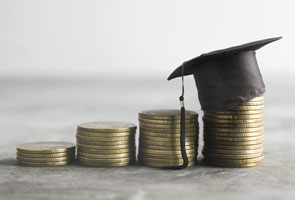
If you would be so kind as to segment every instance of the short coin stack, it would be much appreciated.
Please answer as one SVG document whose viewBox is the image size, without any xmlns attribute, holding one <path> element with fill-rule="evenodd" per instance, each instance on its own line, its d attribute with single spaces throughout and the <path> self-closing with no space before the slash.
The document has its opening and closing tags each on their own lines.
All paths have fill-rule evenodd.
<svg viewBox="0 0 295 200">
<path fill-rule="evenodd" d="M 92 122 L 88 123 L 85 123 L 78 125 L 76 137 L 77 139 L 77 153 L 78 151 L 77 159 L 79 163 L 86 166 L 99 167 L 115 167 L 126 166 L 132 164 L 136 161 L 135 150 L 135 143 L 136 125 L 130 123 L 118 122 Z"/>
<path fill-rule="evenodd" d="M 17 149 L 17 163 L 23 166 L 40 167 L 42 167 L 63 166 L 74 162 L 75 160 L 75 145 L 71 143 L 63 142 L 34 142 L 32 143 L 26 143 L 18 146 Z"/>
<path fill-rule="evenodd" d="M 183 164 L 180 141 L 180 110 L 147 110 L 139 113 L 140 134 L 139 147 L 139 153 L 138 157 L 139 163 L 145 166 L 162 168 L 179 166 Z M 198 124 L 198 113 L 191 111 L 186 111 L 185 116 L 185 137 L 186 151 L 189 161 L 189 166 L 194 166 L 197 158 L 198 142 L 199 125 Z"/>
<path fill-rule="evenodd" d="M 255 166 L 263 160 L 263 142 L 264 124 L 263 120 L 264 110 L 264 96 L 259 96 L 240 105 L 231 110 L 225 111 L 208 112 L 204 111 L 204 115 L 203 119 L 204 125 L 204 147 L 203 149 L 204 161 L 214 166 L 235 167 L 248 167 Z"/>
</svg>

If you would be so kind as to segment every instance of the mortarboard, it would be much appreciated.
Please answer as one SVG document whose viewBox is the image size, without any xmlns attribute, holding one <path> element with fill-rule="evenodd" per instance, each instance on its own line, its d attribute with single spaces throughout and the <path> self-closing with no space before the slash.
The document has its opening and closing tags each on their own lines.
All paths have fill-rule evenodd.
<svg viewBox="0 0 295 200">
<path fill-rule="evenodd" d="M 197 57 L 185 62 L 172 73 L 167 79 L 170 80 L 178 77 L 182 77 L 182 95 L 180 96 L 181 106 L 181 142 L 183 162 L 183 165 L 178 168 L 186 168 L 188 161 L 185 152 L 185 132 L 184 113 L 185 111 L 183 101 L 184 89 L 183 78 L 184 76 L 193 74 L 198 91 L 198 95 L 202 110 L 209 111 L 218 111 L 229 110 L 251 99 L 259 96 L 265 93 L 265 86 L 257 63 L 255 50 L 257 50 L 266 45 L 277 40 L 281 39 L 281 37 L 276 37 L 257 41 L 225 49 L 215 51 L 203 54 Z"/>
</svg>

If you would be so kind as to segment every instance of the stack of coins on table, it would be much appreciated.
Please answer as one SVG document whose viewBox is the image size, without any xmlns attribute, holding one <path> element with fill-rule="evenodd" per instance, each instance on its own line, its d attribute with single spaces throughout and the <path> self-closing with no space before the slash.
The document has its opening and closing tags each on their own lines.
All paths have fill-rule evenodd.
<svg viewBox="0 0 295 200">
<path fill-rule="evenodd" d="M 264 110 L 264 96 L 262 95 L 246 102 L 228 111 L 204 112 L 203 120 L 204 124 L 204 146 L 203 150 L 204 160 L 207 163 L 215 166 L 234 167 L 248 167 L 255 166 L 263 160 L 263 142 L 264 124 L 263 120 Z"/>
<path fill-rule="evenodd" d="M 42 167 L 63 166 L 74 162 L 75 160 L 75 145 L 71 143 L 63 142 L 35 142 L 31 143 L 26 143 L 18 146 L 17 149 L 17 163 L 23 166 Z"/>
<path fill-rule="evenodd" d="M 85 123 L 78 125 L 76 137 L 77 139 L 77 153 L 78 151 L 77 159 L 79 163 L 86 166 L 99 167 L 117 167 L 126 166 L 132 164 L 136 161 L 135 148 L 135 143 L 136 125 L 130 123 L 118 122 L 92 122 L 88 123 Z"/>
<path fill-rule="evenodd" d="M 181 155 L 180 132 L 180 110 L 147 110 L 139 113 L 140 134 L 139 145 L 139 153 L 138 157 L 139 163 L 145 166 L 163 168 L 179 166 L 183 164 L 182 153 Z M 189 161 L 189 166 L 194 166 L 197 158 L 198 142 L 198 135 L 199 131 L 198 120 L 198 113 L 191 111 L 186 111 L 185 116 L 185 145 L 186 151 Z"/>
</svg>

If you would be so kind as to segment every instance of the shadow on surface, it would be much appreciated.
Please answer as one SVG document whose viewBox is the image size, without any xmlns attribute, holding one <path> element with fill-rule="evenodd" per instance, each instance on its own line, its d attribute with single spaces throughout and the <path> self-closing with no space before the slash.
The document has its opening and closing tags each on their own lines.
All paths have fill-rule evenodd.
<svg viewBox="0 0 295 200">
<path fill-rule="evenodd" d="M 16 159 L 14 158 L 8 158 L 4 159 L 1 159 L 0 161 L 0 165 L 4 165 L 2 166 L 7 165 L 17 165 Z"/>
</svg>

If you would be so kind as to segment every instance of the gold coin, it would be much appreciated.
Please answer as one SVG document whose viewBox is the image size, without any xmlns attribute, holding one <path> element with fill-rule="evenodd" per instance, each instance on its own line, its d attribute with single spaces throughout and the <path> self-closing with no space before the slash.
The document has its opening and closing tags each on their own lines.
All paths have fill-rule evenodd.
<svg viewBox="0 0 295 200">
<path fill-rule="evenodd" d="M 145 123 L 141 123 L 139 124 L 140 128 L 148 128 L 146 129 L 150 128 L 155 129 L 153 128 L 158 129 L 180 129 L 181 127 L 181 125 L 179 124 L 174 124 L 170 125 L 164 124 L 155 124 Z M 187 129 L 194 128 L 198 128 L 198 124 L 194 123 L 192 124 L 185 124 L 185 128 L 189 128 Z"/>
<path fill-rule="evenodd" d="M 139 160 L 139 162 L 150 163 L 148 162 L 155 163 L 162 163 L 176 165 L 181 165 L 183 164 L 183 160 L 182 158 L 180 159 L 169 160 L 167 159 L 161 159 L 151 158 L 145 157 L 141 157 Z M 195 157 L 193 158 L 188 158 L 189 162 L 196 162 L 197 159 Z"/>
<path fill-rule="evenodd" d="M 51 167 L 62 166 L 70 164 L 74 162 L 75 161 L 66 161 L 54 162 L 38 163 L 29 162 L 17 161 L 18 164 L 22 166 L 35 167 Z"/>
<path fill-rule="evenodd" d="M 135 156 L 135 152 L 116 154 L 98 154 L 90 153 L 78 152 L 78 156 L 81 157 L 90 158 L 99 159 L 108 158 L 106 159 L 113 158 L 122 158 L 133 157 Z"/>
<path fill-rule="evenodd" d="M 245 146 L 237 146 L 221 145 L 211 145 L 207 143 L 208 144 L 204 145 L 204 148 L 214 149 L 221 150 L 239 150 L 237 151 L 242 150 L 251 150 L 260 149 L 264 147 L 264 145 L 262 144 L 253 145 Z"/>
<path fill-rule="evenodd" d="M 40 163 L 55 162 L 66 161 L 70 161 L 75 159 L 75 156 L 67 157 L 51 158 L 29 158 L 17 156 L 17 160 L 23 162 Z"/>
<path fill-rule="evenodd" d="M 204 147 L 203 150 L 206 152 L 215 154 L 219 154 L 234 155 L 239 154 L 237 155 L 253 154 L 259 153 L 263 153 L 263 148 L 252 150 L 225 150 L 209 148 Z"/>
<path fill-rule="evenodd" d="M 205 113 L 210 114 L 225 115 L 248 115 L 259 114 L 263 114 L 264 112 L 264 110 L 243 110 L 239 111 L 239 110 L 234 111 L 231 110 L 227 111 L 205 111 Z"/>
<path fill-rule="evenodd" d="M 127 132 L 118 132 L 114 133 L 108 132 L 90 132 L 77 130 L 77 135 L 91 137 L 127 137 L 134 136 L 136 134 L 136 130 Z"/>
<path fill-rule="evenodd" d="M 153 141 L 164 142 L 180 142 L 180 138 L 177 138 L 173 137 L 169 138 L 153 137 L 145 136 L 141 135 L 140 138 L 140 140 L 144 140 L 142 141 L 147 140 Z M 196 137 L 185 137 L 185 141 L 195 141 L 199 139 Z"/>
<path fill-rule="evenodd" d="M 205 145 L 209 144 L 216 145 L 221 145 L 238 146 L 242 146 L 246 145 L 244 146 L 252 145 L 263 144 L 263 139 L 258 140 L 254 140 L 242 142 L 240 142 L 234 141 L 236 142 L 228 141 L 212 140 L 207 140 L 205 137 L 204 140 Z"/>
<path fill-rule="evenodd" d="M 179 154 L 173 155 L 165 155 L 151 154 L 140 152 L 139 151 L 138 158 L 146 159 L 145 158 L 163 159 L 164 161 L 165 159 L 172 160 L 177 160 L 182 159 L 182 155 L 177 155 Z M 187 154 L 187 157 L 190 159 L 196 158 L 197 154 Z"/>
<path fill-rule="evenodd" d="M 167 137 L 171 138 L 172 137 L 180 137 L 180 133 L 173 133 L 175 134 L 171 133 L 173 134 L 169 133 L 168 134 L 164 133 L 157 133 L 144 131 L 140 131 L 140 135 L 143 135 L 153 137 L 165 137 L 163 138 Z M 191 137 L 189 136 L 194 137 L 192 136 L 198 137 L 198 133 L 185 133 L 185 136 Z"/>
<path fill-rule="evenodd" d="M 142 123 L 154 124 L 163 125 L 177 125 L 175 124 L 179 125 L 181 121 L 179 120 L 181 119 L 175 120 L 156 120 L 150 119 L 138 118 L 139 122 Z M 198 124 L 198 120 L 196 119 L 186 119 L 185 122 L 185 124 Z"/>
<path fill-rule="evenodd" d="M 98 163 L 96 162 L 82 161 L 81 160 L 77 162 L 80 162 L 78 163 L 84 166 L 93 167 L 122 167 L 127 166 L 135 163 L 134 162 L 134 161 L 125 162 L 111 163 Z"/>
<path fill-rule="evenodd" d="M 256 97 L 249 100 L 246 102 L 253 102 L 260 101 L 264 101 L 265 97 L 264 99 L 264 95 L 263 95 Z"/>
<path fill-rule="evenodd" d="M 221 141 L 238 142 L 243 142 L 252 141 L 263 140 L 264 137 L 263 136 L 247 137 L 221 137 L 213 136 L 206 134 L 205 133 L 204 138 L 207 142 L 207 140 L 214 141 Z"/>
<path fill-rule="evenodd" d="M 154 150 L 171 151 L 181 151 L 181 146 L 179 145 L 172 145 L 168 146 L 168 145 L 163 146 L 159 145 L 151 145 L 143 144 L 141 143 L 139 147 L 141 149 L 149 149 Z M 197 143 L 196 145 L 187 145 L 185 146 L 186 150 L 196 150 L 198 147 Z"/>
<path fill-rule="evenodd" d="M 114 146 L 121 145 L 133 145 L 134 147 L 135 143 L 135 139 L 131 140 L 121 141 L 108 142 L 98 141 L 93 141 L 85 140 L 78 138 L 77 139 L 77 143 L 81 144 L 97 146 L 111 146 L 116 145 Z"/>
<path fill-rule="evenodd" d="M 245 120 L 254 119 L 258 119 L 262 120 L 264 116 L 263 114 L 243 115 L 230 115 L 216 114 L 212 114 L 204 113 L 204 117 L 207 118 L 220 119 L 237 120 Z"/>
<path fill-rule="evenodd" d="M 251 102 L 250 100 L 249 102 L 245 102 L 240 105 L 243 106 L 253 106 L 260 105 L 264 105 L 264 101 L 253 101 Z"/>
<path fill-rule="evenodd" d="M 160 129 L 150 128 L 140 127 L 140 133 L 141 131 L 148 132 L 159 133 L 174 134 L 180 134 L 180 129 Z M 187 133 L 197 133 L 199 130 L 199 128 L 186 128 L 185 131 Z"/>
<path fill-rule="evenodd" d="M 159 119 L 160 120 L 173 120 L 180 119 L 180 110 L 146 110 L 148 111 L 143 111 L 139 113 L 139 118 L 147 119 L 151 119 L 155 120 Z M 185 119 L 194 119 L 198 118 L 198 113 L 197 113 L 193 111 L 186 110 L 185 113 Z"/>
<path fill-rule="evenodd" d="M 81 156 L 77 157 L 78 162 L 79 161 L 83 161 L 97 163 L 114 163 L 127 162 L 134 161 L 135 158 L 128 157 L 122 158 L 105 158 L 101 159 L 97 158 L 92 158 L 82 157 Z"/>
<path fill-rule="evenodd" d="M 75 144 L 66 142 L 34 142 L 30 143 L 27 143 L 20 145 L 17 147 L 17 151 L 23 153 L 61 153 L 75 150 Z"/>
<path fill-rule="evenodd" d="M 203 121 L 213 123 L 223 123 L 227 124 L 232 123 L 236 124 L 237 122 L 237 124 L 250 123 L 256 123 L 263 122 L 263 119 L 262 118 L 252 119 L 246 119 L 242 120 L 244 119 L 239 120 L 235 119 L 217 119 L 205 117 L 203 117 Z"/>
<path fill-rule="evenodd" d="M 138 163 L 144 166 L 158 168 L 166 168 L 177 167 L 173 164 L 165 163 L 159 162 L 161 163 L 149 162 L 141 161 Z M 196 162 L 189 162 L 188 165 L 188 167 L 195 166 Z M 181 165 L 183 164 L 179 164 L 179 166 Z"/>
<path fill-rule="evenodd" d="M 255 106 L 238 106 L 230 110 L 233 111 L 241 111 L 244 110 L 242 111 L 251 110 L 263 110 L 264 109 L 264 105 L 259 105 Z"/>
<path fill-rule="evenodd" d="M 27 153 L 17 152 L 17 156 L 21 157 L 30 158 L 51 158 L 68 157 L 73 156 L 75 155 L 75 151 L 71 151 L 73 152 L 56 153 L 51 153 L 53 154 L 47 153 Z"/>
<path fill-rule="evenodd" d="M 160 150 L 144 149 L 140 149 L 141 152 L 152 154 L 167 155 L 182 155 L 181 152 L 182 151 L 166 151 Z M 194 149 L 190 149 L 192 150 L 186 150 L 186 153 L 189 154 L 194 154 L 198 151 Z"/>
<path fill-rule="evenodd" d="M 78 147 L 78 153 L 82 152 L 86 153 L 99 154 L 114 154 L 129 153 L 133 153 L 135 152 L 135 148 L 133 147 L 134 148 L 116 149 L 106 149 L 108 150 L 100 149 L 96 149 L 86 148 Z"/>
<path fill-rule="evenodd" d="M 207 161 L 214 163 L 221 163 L 233 165 L 235 164 L 238 165 L 253 163 L 261 162 L 264 158 L 263 154 L 262 156 L 261 154 L 260 156 L 252 158 L 240 159 L 228 159 L 212 157 L 209 157 L 203 158 Z"/>
<path fill-rule="evenodd" d="M 264 127 L 248 128 L 226 128 L 210 127 L 206 127 L 206 131 L 220 132 L 233 133 L 244 133 L 255 132 L 259 132 L 264 130 Z"/>
<path fill-rule="evenodd" d="M 232 164 L 233 163 L 224 163 L 220 162 L 208 161 L 204 159 L 204 162 L 210 165 L 216 166 L 219 167 L 235 167 L 239 168 L 250 167 L 258 166 L 256 165 L 260 164 L 260 162 L 244 163 L 240 164 L 236 163 Z"/>
<path fill-rule="evenodd" d="M 204 122 L 204 126 L 209 127 L 226 128 L 254 128 L 263 127 L 264 125 L 264 123 L 263 122 L 255 123 L 251 123 L 235 124 L 231 123 L 227 124 L 213 123 L 208 122 Z"/>
<path fill-rule="evenodd" d="M 135 138 L 135 136 L 125 137 L 90 137 L 86 136 L 76 135 L 76 138 L 82 140 L 86 141 L 90 141 L 95 142 L 93 141 L 100 142 L 112 142 L 123 141 L 134 140 Z"/>
<path fill-rule="evenodd" d="M 255 132 L 243 133 L 230 133 L 216 132 L 204 130 L 204 134 L 211 136 L 224 137 L 251 137 L 262 136 L 264 133 L 264 131 Z"/>
<path fill-rule="evenodd" d="M 140 145 L 145 145 L 147 146 L 152 145 L 172 147 L 176 147 L 181 145 L 180 142 L 181 141 L 171 142 L 164 142 L 160 141 L 144 140 L 140 139 L 139 141 Z M 198 144 L 198 140 L 194 140 L 196 141 L 185 141 L 185 145 L 188 146 L 196 146 Z"/>
<path fill-rule="evenodd" d="M 106 146 L 99 146 L 89 145 L 81 144 L 77 144 L 77 147 L 80 148 L 86 149 L 99 150 L 108 150 L 123 149 L 134 148 L 133 146 L 126 144 L 128 145 L 119 145 L 115 146 L 115 145 L 110 146 L 104 145 Z"/>
<path fill-rule="evenodd" d="M 137 127 L 135 124 L 123 122 L 90 122 L 86 123 L 83 123 L 78 125 L 77 129 L 81 131 L 90 132 L 114 133 L 121 132 L 135 131 Z"/>
<path fill-rule="evenodd" d="M 209 159 L 213 158 L 222 159 L 238 160 L 242 159 L 246 159 L 255 158 L 262 156 L 263 154 L 262 152 L 258 153 L 248 154 L 243 155 L 237 154 L 235 155 L 231 154 L 233 155 L 220 154 L 214 153 L 210 153 L 206 151 L 203 150 L 202 152 L 206 160 L 208 156 Z"/>
</svg>

